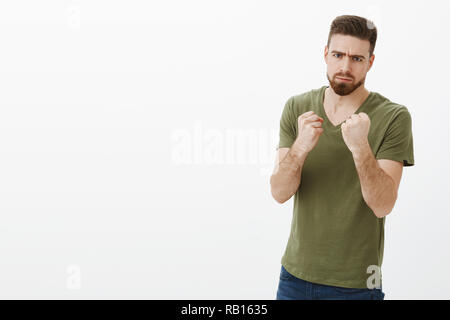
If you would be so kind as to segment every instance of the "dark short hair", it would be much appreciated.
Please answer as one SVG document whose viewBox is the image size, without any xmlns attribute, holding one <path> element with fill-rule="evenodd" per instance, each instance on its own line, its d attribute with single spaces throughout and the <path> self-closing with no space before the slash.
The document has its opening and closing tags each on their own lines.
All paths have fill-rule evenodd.
<svg viewBox="0 0 450 320">
<path fill-rule="evenodd" d="M 373 22 L 365 18 L 359 16 L 351 15 L 342 15 L 337 17 L 332 21 L 328 38 L 327 45 L 329 47 L 330 42 L 332 35 L 337 34 L 348 35 L 356 37 L 362 40 L 369 40 L 370 44 L 369 57 L 371 57 L 374 51 L 377 38 L 377 30 Z"/>
</svg>

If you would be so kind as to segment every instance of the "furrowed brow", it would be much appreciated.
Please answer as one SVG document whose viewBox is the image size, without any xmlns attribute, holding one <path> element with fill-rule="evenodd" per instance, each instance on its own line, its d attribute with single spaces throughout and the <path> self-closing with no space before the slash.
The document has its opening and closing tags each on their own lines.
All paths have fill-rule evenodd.
<svg viewBox="0 0 450 320">
<path fill-rule="evenodd" d="M 346 55 L 345 53 L 334 50 L 330 53 L 337 53 L 345 56 Z M 357 57 L 363 59 L 365 59 L 365 57 L 361 55 L 352 55 L 349 57 Z"/>
</svg>

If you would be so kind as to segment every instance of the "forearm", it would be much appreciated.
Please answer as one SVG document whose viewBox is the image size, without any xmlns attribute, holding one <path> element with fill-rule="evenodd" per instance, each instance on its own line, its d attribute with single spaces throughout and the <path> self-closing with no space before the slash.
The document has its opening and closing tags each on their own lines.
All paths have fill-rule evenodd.
<svg viewBox="0 0 450 320">
<path fill-rule="evenodd" d="M 364 147 L 352 152 L 356 168 L 360 181 L 363 197 L 367 204 L 378 218 L 382 218 L 391 212 L 397 198 L 394 180 L 380 168 L 376 159 L 374 156 L 369 144 L 368 142 Z"/>
<path fill-rule="evenodd" d="M 284 158 L 280 160 L 276 169 L 270 180 L 272 196 L 280 203 L 283 203 L 291 198 L 293 194 L 297 191 L 301 181 L 301 173 L 303 165 L 308 153 L 298 146 L 300 141 L 296 140 Z"/>
</svg>

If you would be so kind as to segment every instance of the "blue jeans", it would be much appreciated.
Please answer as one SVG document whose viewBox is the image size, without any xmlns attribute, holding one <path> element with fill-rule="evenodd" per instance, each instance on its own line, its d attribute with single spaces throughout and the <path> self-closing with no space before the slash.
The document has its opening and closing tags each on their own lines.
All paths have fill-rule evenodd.
<svg viewBox="0 0 450 320">
<path fill-rule="evenodd" d="M 373 289 L 365 288 L 348 288 L 325 285 L 309 282 L 296 277 L 290 274 L 282 265 L 276 299 L 279 300 L 383 300 L 385 295 L 382 291 L 382 287 Z"/>
</svg>

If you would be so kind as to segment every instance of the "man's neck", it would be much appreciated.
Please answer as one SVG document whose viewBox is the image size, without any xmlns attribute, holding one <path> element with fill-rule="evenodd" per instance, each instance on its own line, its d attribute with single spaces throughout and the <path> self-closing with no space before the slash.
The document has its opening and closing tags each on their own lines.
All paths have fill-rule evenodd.
<svg viewBox="0 0 450 320">
<path fill-rule="evenodd" d="M 362 85 L 350 94 L 345 96 L 341 96 L 335 93 L 331 86 L 328 87 L 325 92 L 325 97 L 326 103 L 329 107 L 329 111 L 333 113 L 344 111 L 351 112 L 356 110 L 365 100 L 369 96 L 370 92 Z"/>
</svg>

